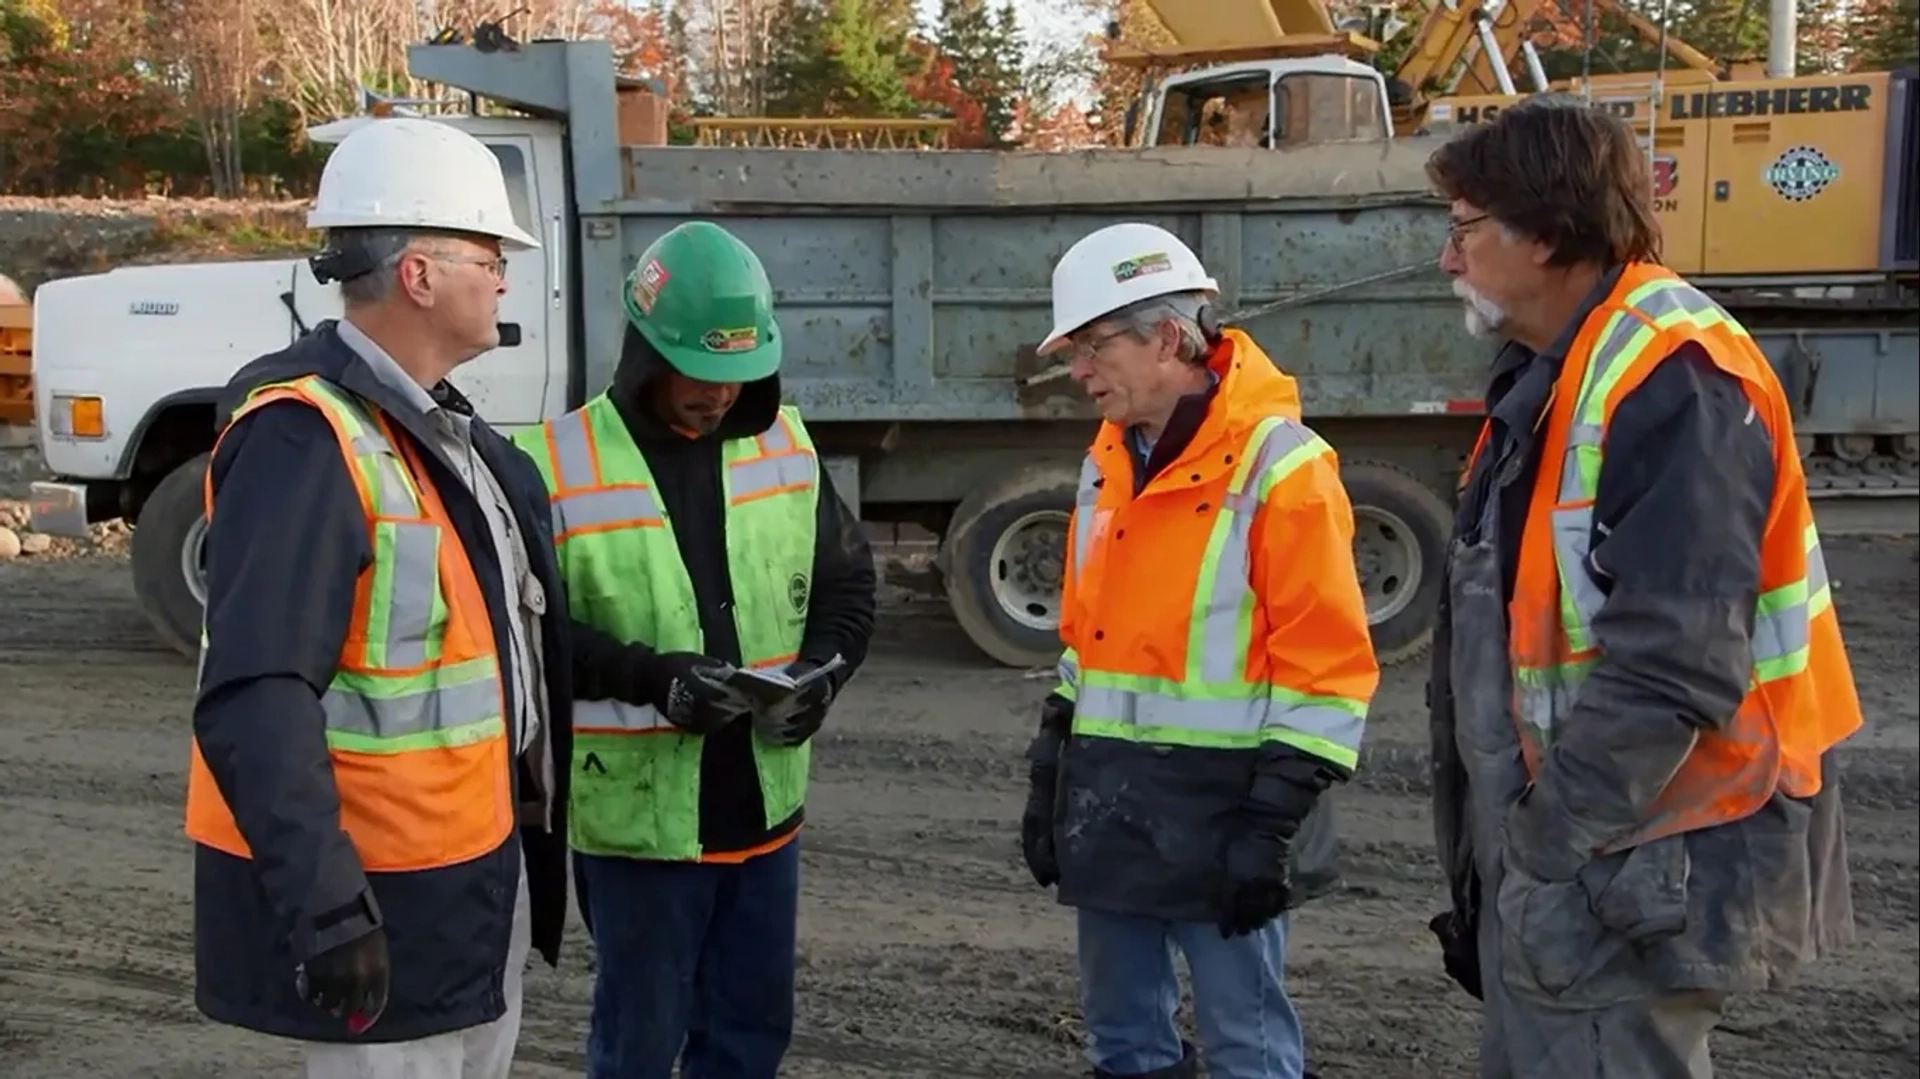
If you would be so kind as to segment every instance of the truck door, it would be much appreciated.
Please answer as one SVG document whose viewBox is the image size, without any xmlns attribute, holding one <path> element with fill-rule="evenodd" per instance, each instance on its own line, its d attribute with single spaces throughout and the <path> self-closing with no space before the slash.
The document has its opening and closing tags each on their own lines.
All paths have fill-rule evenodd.
<svg viewBox="0 0 1920 1079">
<path fill-rule="evenodd" d="M 506 292 L 500 299 L 498 320 L 501 325 L 501 345 L 457 371 L 452 379 L 471 400 L 479 414 L 494 425 L 509 426 L 537 424 L 548 414 L 548 392 L 564 394 L 566 380 L 558 362 L 565 356 L 565 321 L 559 306 L 558 281 L 549 268 L 560 265 L 561 230 L 542 218 L 542 206 L 564 204 L 554 178 L 543 173 L 533 137 L 525 135 L 478 135 L 500 161 L 516 224 L 542 242 L 542 250 L 507 251 Z"/>
</svg>

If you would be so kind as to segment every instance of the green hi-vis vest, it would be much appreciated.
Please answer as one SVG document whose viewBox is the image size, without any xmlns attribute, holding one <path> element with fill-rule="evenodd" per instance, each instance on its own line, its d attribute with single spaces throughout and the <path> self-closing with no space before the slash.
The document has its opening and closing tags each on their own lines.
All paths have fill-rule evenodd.
<svg viewBox="0 0 1920 1079">
<path fill-rule="evenodd" d="M 513 436 L 536 462 L 551 493 L 558 561 L 567 586 L 571 616 L 627 642 L 641 642 L 659 652 L 704 652 L 694 587 L 680 556 L 671 520 L 656 493 L 651 471 L 610 399 L 603 393 L 575 411 Z M 815 545 L 819 463 L 797 409 L 783 406 L 775 424 L 758 437 L 727 440 L 722 449 L 728 562 L 742 666 L 779 669 L 796 659 L 806 620 Z M 573 849 L 590 854 L 676 860 L 699 858 L 700 766 L 705 737 L 674 728 L 656 708 L 608 700 L 580 700 L 575 705 L 569 836 Z M 805 801 L 811 747 L 782 748 L 754 734 L 753 745 L 768 828 L 790 817 Z"/>
</svg>

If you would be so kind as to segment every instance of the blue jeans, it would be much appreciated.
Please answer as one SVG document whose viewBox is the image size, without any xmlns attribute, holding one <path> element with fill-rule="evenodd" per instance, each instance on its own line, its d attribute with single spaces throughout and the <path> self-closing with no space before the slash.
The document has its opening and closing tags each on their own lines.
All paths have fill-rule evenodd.
<svg viewBox="0 0 1920 1079">
<path fill-rule="evenodd" d="M 1148 1073 L 1180 1063 L 1184 1051 L 1175 1021 L 1180 992 L 1172 954 L 1177 945 L 1190 971 L 1199 1044 L 1211 1079 L 1301 1079 L 1304 1067 L 1304 1040 L 1298 1015 L 1284 988 L 1284 971 L 1288 918 L 1283 915 L 1256 933 L 1223 940 L 1214 922 L 1179 922 L 1078 910 L 1078 956 L 1083 1015 L 1089 1035 L 1088 1059 L 1100 1071 L 1122 1076 Z"/>
<path fill-rule="evenodd" d="M 587 1058 L 587 1079 L 670 1079 L 677 1058 L 683 1079 L 775 1079 L 793 1029 L 799 842 L 797 838 L 777 850 L 738 864 L 685 863 L 574 855 L 597 954 Z"/>
</svg>

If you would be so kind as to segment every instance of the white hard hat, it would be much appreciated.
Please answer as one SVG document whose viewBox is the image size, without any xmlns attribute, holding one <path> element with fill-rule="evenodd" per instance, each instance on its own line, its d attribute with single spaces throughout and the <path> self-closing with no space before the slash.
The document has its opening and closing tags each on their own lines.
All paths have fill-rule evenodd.
<svg viewBox="0 0 1920 1079">
<path fill-rule="evenodd" d="M 308 228 L 410 228 L 464 232 L 496 237 L 512 248 L 539 248 L 539 242 L 515 223 L 499 160 L 481 142 L 455 127 L 429 119 L 398 117 L 370 121 L 341 140 L 327 159 L 307 222 Z"/>
<path fill-rule="evenodd" d="M 1052 277 L 1053 330 L 1037 349 L 1042 355 L 1066 347 L 1068 334 L 1104 316 L 1144 300 L 1169 294 L 1194 291 L 1217 294 L 1218 286 L 1189 247 L 1169 231 L 1146 223 L 1122 223 L 1099 229 L 1074 244 L 1056 264 Z"/>
</svg>

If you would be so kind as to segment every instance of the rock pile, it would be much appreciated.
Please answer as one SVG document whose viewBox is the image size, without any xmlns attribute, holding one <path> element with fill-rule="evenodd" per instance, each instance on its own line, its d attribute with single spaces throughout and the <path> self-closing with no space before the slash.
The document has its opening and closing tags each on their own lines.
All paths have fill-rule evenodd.
<svg viewBox="0 0 1920 1079">
<path fill-rule="evenodd" d="M 124 521 L 114 520 L 91 526 L 89 539 L 83 540 L 54 536 L 28 531 L 30 513 L 26 502 L 0 499 L 0 562 L 24 558 L 43 560 L 80 558 L 97 556 L 124 557 L 129 551 L 131 530 Z"/>
</svg>

